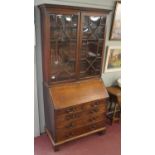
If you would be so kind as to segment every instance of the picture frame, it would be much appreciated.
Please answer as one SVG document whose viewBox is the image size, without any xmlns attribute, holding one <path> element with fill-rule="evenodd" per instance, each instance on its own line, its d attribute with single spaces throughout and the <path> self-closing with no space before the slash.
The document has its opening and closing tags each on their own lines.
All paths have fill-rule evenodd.
<svg viewBox="0 0 155 155">
<path fill-rule="evenodd" d="M 114 47 L 108 47 L 106 58 L 104 72 L 111 72 L 120 71 L 121 69 L 121 47 L 117 46 L 112 46 Z"/>
<path fill-rule="evenodd" d="M 115 9 L 112 23 L 110 36 L 110 40 L 121 40 L 121 2 L 120 1 L 116 1 L 115 5 Z"/>
</svg>

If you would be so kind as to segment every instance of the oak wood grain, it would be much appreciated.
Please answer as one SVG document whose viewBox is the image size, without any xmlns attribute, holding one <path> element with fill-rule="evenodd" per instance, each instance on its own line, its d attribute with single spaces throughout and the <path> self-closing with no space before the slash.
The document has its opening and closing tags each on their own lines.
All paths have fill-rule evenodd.
<svg viewBox="0 0 155 155">
<path fill-rule="evenodd" d="M 55 109 L 59 109 L 64 108 L 75 105 L 80 105 L 80 104 L 92 101 L 104 99 L 109 97 L 106 89 L 102 80 L 100 79 L 88 79 L 90 80 L 85 80 L 80 82 L 76 82 L 64 84 L 52 86 L 49 90 L 52 98 Z"/>
</svg>

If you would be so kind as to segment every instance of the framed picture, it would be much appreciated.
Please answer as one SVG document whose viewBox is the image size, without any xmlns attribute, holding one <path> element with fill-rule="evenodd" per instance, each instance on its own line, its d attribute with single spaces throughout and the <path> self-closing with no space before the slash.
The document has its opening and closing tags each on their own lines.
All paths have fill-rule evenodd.
<svg viewBox="0 0 155 155">
<path fill-rule="evenodd" d="M 119 1 L 117 1 L 115 7 L 115 9 L 113 19 L 112 25 L 111 29 L 110 40 L 121 40 L 121 2 Z"/>
<path fill-rule="evenodd" d="M 120 71 L 121 69 L 121 48 L 119 47 L 109 47 L 107 51 L 106 62 L 105 64 L 105 68 L 104 72 L 109 72 Z"/>
</svg>

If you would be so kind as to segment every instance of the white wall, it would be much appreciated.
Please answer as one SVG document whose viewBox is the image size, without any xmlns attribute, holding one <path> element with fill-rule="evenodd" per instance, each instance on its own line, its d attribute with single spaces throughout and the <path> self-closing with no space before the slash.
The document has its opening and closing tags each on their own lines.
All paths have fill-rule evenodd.
<svg viewBox="0 0 155 155">
<path fill-rule="evenodd" d="M 44 108 L 43 103 L 42 84 L 42 75 L 41 56 L 41 40 L 40 21 L 40 13 L 38 8 L 36 6 L 35 9 L 35 16 L 36 34 L 36 43 L 37 45 L 36 50 L 37 68 L 37 79 L 38 97 L 39 112 L 40 120 L 40 131 L 43 132 L 44 132 L 44 127 L 45 123 L 44 118 Z M 111 9 L 111 11 L 114 7 L 114 0 L 36 0 L 34 1 L 35 5 L 36 5 L 48 3 L 49 4 L 54 4 L 69 5 L 74 6 L 89 7 L 100 8 L 107 9 Z M 115 80 L 119 78 L 121 73 L 119 72 L 112 72 L 114 73 L 110 73 L 102 74 L 102 77 L 106 86 L 108 86 L 112 85 L 115 81 Z M 118 46 L 122 43 L 119 41 L 109 41 L 109 34 L 111 26 L 112 12 L 108 15 L 107 22 L 107 30 L 106 39 L 105 48 L 110 45 L 117 46 Z M 106 56 L 106 52 L 105 50 L 105 54 Z"/>
<path fill-rule="evenodd" d="M 36 71 L 37 79 L 37 91 L 38 99 L 39 115 L 39 119 L 40 131 L 41 133 L 44 132 L 45 121 L 44 112 L 43 95 L 43 87 L 42 82 L 43 84 L 42 68 L 42 62 L 41 45 L 41 33 L 40 16 L 40 12 L 38 8 L 36 6 L 35 9 L 35 23 L 36 39 L 36 46 L 35 50 L 36 54 L 36 67 L 37 73 Z"/>
<path fill-rule="evenodd" d="M 119 41 L 110 41 L 109 38 L 111 26 L 112 21 L 113 17 L 112 19 L 113 15 L 113 10 L 108 16 L 106 26 L 107 24 L 106 28 L 107 27 L 106 39 L 105 48 L 104 61 L 105 63 L 107 48 L 109 46 L 121 46 L 121 42 Z M 102 77 L 103 80 L 106 86 L 110 86 L 115 83 L 116 79 L 117 79 L 121 76 L 121 72 L 119 71 L 115 72 L 105 73 L 103 71 Z M 113 2 L 112 8 L 114 8 L 114 4 Z M 104 71 L 104 65 L 106 64 L 103 64 L 103 69 Z"/>
<path fill-rule="evenodd" d="M 101 8 L 109 9 L 113 8 L 111 6 L 114 4 L 112 3 L 116 0 L 34 0 L 35 5 L 44 4 L 46 3 L 51 4 L 55 4 L 66 5 L 77 6 L 88 7 Z"/>
<path fill-rule="evenodd" d="M 34 137 L 36 137 L 40 135 L 40 131 L 39 120 L 39 116 L 38 101 L 37 89 L 37 85 L 36 70 L 36 58 L 34 55 L 35 58 L 34 63 L 35 61 L 34 68 L 35 66 L 34 71 Z"/>
</svg>

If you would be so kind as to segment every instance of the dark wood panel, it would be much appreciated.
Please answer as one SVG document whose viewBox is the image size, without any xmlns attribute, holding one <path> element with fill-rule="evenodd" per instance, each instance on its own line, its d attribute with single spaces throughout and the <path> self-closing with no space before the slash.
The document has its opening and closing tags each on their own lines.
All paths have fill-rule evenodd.
<svg viewBox="0 0 155 155">
<path fill-rule="evenodd" d="M 54 108 L 52 102 L 52 101 L 49 94 L 48 88 L 45 84 L 43 88 L 44 101 L 44 105 L 45 117 L 45 127 L 48 128 L 48 129 L 51 133 L 54 140 L 55 140 L 55 117 Z"/>
</svg>

